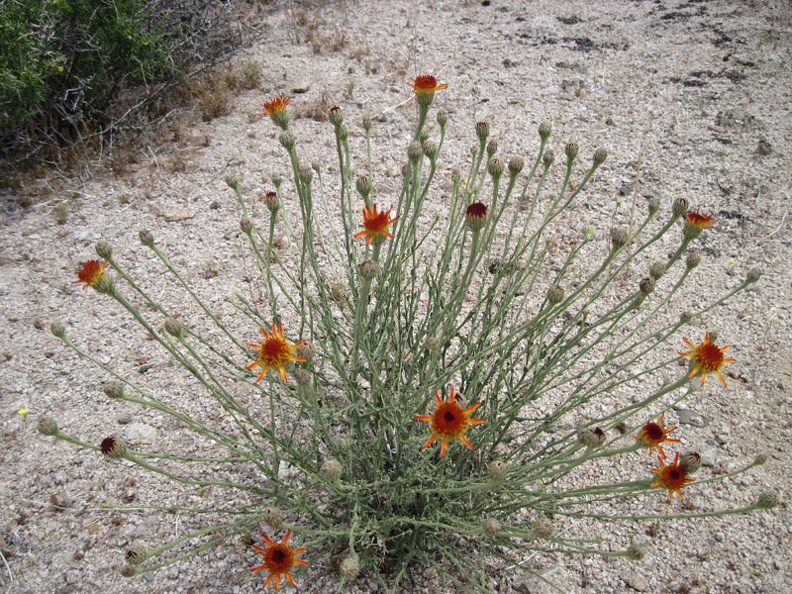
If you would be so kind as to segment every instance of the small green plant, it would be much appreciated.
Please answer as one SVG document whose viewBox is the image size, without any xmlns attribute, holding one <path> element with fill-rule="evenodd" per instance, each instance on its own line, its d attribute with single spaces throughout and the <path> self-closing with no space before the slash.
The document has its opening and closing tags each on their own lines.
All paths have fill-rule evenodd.
<svg viewBox="0 0 792 594">
<path fill-rule="evenodd" d="M 399 193 L 391 199 L 378 195 L 369 120 L 364 121 L 367 151 L 363 162 L 353 162 L 341 109 L 329 109 L 340 178 L 330 194 L 319 164 L 308 166 L 300 159 L 298 133 L 292 129 L 287 97 L 264 103 L 264 112 L 278 128 L 291 175 L 291 186 L 277 176 L 263 199 L 269 218 L 256 217 L 236 178 L 225 180 L 240 202 L 242 229 L 260 276 L 263 297 L 257 303 L 239 294 L 235 303 L 238 321 L 221 320 L 184 279 L 148 230 L 139 236 L 214 328 L 208 332 L 178 321 L 187 305 L 168 309 L 145 292 L 103 241 L 78 274 L 78 283 L 116 301 L 202 388 L 226 421 L 185 409 L 181 395 L 162 397 L 74 343 L 59 323 L 52 330 L 68 347 L 106 372 L 105 395 L 167 414 L 195 432 L 208 454 L 135 451 L 115 435 L 92 445 L 68 434 L 47 417 L 38 420 L 41 432 L 131 463 L 180 483 L 235 492 L 233 507 L 178 508 L 218 520 L 153 549 L 130 548 L 123 574 L 133 577 L 207 549 L 235 535 L 252 544 L 260 524 L 285 533 L 279 543 L 264 533 L 263 562 L 252 571 L 266 571 L 265 585 L 299 580 L 302 566 L 330 557 L 338 559 L 340 588 L 363 572 L 374 575 L 388 591 L 396 591 L 412 567 L 432 567 L 463 591 L 485 591 L 488 561 L 536 550 L 640 558 L 645 550 L 639 541 L 621 547 L 580 539 L 562 529 L 568 520 L 581 517 L 604 522 L 720 516 L 776 506 L 774 493 L 739 508 L 697 512 L 672 507 L 667 514 L 643 513 L 629 507 L 637 501 L 676 496 L 726 480 L 764 462 L 762 455 L 727 473 L 697 477 L 701 456 L 676 446 L 683 431 L 665 424 L 665 412 L 713 375 L 725 384 L 721 369 L 733 361 L 711 331 L 698 342 L 679 336 L 680 330 L 760 279 L 756 269 L 722 297 L 694 311 L 671 315 L 672 302 L 690 283 L 703 258 L 690 247 L 715 221 L 679 197 L 666 215 L 654 198 L 634 226 L 611 228 L 604 253 L 596 231 L 588 226 L 564 258 L 552 262 L 548 250 L 552 231 L 608 157 L 598 148 L 574 185 L 573 174 L 580 161 L 578 144 L 566 143 L 560 164 L 550 146 L 551 125 L 539 126 L 538 150 L 528 167 L 521 156 L 503 160 L 485 122 L 476 123 L 477 144 L 465 173 L 451 173 L 452 188 L 443 216 L 431 216 L 424 208 L 435 185 L 449 117 L 440 110 L 432 126 L 428 117 L 437 92 L 447 87 L 428 75 L 412 82 L 417 106 L 416 132 L 407 147 Z M 299 219 L 286 215 L 282 199 L 292 193 L 299 204 Z M 667 260 L 648 261 L 652 246 L 673 247 Z M 601 468 L 603 481 L 591 484 L 580 471 Z M 680 354 L 690 360 L 687 371 L 679 371 Z M 547 190 L 557 168 L 558 187 Z M 247 329 L 241 336 L 231 330 L 240 323 Z M 639 394 L 625 404 L 622 393 Z"/>
</svg>

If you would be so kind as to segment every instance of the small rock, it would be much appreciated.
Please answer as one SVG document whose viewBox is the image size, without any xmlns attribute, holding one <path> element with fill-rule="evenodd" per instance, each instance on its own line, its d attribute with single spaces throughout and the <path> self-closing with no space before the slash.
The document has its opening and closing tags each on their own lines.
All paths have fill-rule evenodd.
<svg viewBox="0 0 792 594">
<path fill-rule="evenodd" d="M 306 93 L 310 88 L 312 84 L 308 81 L 301 81 L 300 83 L 292 87 L 291 92 L 297 94 Z"/>
<path fill-rule="evenodd" d="M 156 442 L 158 438 L 158 431 L 153 427 L 144 423 L 138 422 L 128 424 L 125 433 L 126 440 L 132 443 L 141 443 L 150 444 Z"/>
<path fill-rule="evenodd" d="M 633 589 L 640 592 L 644 592 L 649 590 L 649 585 L 648 580 L 641 575 L 633 572 L 629 572 L 621 575 L 620 578 L 629 586 Z"/>
<path fill-rule="evenodd" d="M 117 420 L 118 424 L 125 425 L 130 424 L 133 420 L 133 415 L 130 413 L 123 413 L 118 416 Z"/>
<path fill-rule="evenodd" d="M 178 221 L 192 219 L 196 214 L 195 210 L 188 208 L 174 208 L 164 212 L 162 216 L 168 222 L 176 222 Z"/>
</svg>

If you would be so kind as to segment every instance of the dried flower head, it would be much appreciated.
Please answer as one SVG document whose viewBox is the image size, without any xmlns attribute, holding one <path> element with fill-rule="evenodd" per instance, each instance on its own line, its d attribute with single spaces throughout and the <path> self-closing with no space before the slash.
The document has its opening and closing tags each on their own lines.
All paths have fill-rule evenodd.
<svg viewBox="0 0 792 594">
<path fill-rule="evenodd" d="M 485 226 L 487 218 L 488 206 L 479 201 L 475 201 L 467 207 L 465 215 L 465 221 L 468 227 L 472 232 L 477 233 Z"/>
<path fill-rule="evenodd" d="M 354 237 L 355 239 L 366 236 L 366 243 L 370 244 L 375 241 L 382 242 L 388 237 L 393 239 L 394 235 L 389 232 L 388 227 L 400 218 L 399 215 L 393 218 L 389 218 L 393 208 L 392 206 L 386 211 L 378 212 L 376 203 L 371 206 L 373 207 L 365 206 L 363 210 L 363 222 L 364 230 L 358 233 Z"/>
<path fill-rule="evenodd" d="M 456 388 L 452 387 L 447 401 L 442 400 L 440 390 L 436 390 L 436 401 L 437 407 L 432 415 L 413 415 L 416 419 L 431 423 L 433 431 L 431 437 L 423 444 L 422 449 L 429 447 L 438 439 L 442 439 L 440 457 L 444 456 L 447 449 L 448 441 L 452 439 L 458 439 L 471 450 L 475 449 L 465 435 L 469 425 L 485 423 L 485 419 L 467 418 L 480 406 L 481 402 L 475 403 L 463 410 L 456 402 Z"/>
<path fill-rule="evenodd" d="M 279 588 L 281 576 L 284 576 L 294 588 L 298 588 L 293 578 L 290 573 L 295 565 L 308 565 L 307 561 L 295 558 L 306 549 L 303 548 L 295 549 L 288 545 L 288 541 L 292 532 L 288 529 L 281 543 L 276 543 L 269 539 L 266 534 L 261 534 L 268 546 L 265 548 L 252 544 L 253 548 L 264 555 L 264 561 L 262 565 L 252 568 L 250 572 L 256 572 L 264 570 L 268 570 L 268 575 L 263 584 L 264 589 L 274 577 L 275 591 Z"/>
<path fill-rule="evenodd" d="M 342 577 L 347 581 L 354 581 L 357 577 L 360 571 L 360 566 L 359 557 L 353 553 L 342 560 L 339 566 L 339 571 Z"/>
<path fill-rule="evenodd" d="M 654 487 L 663 486 L 667 488 L 669 492 L 669 500 L 672 500 L 674 491 L 678 494 L 680 499 L 683 498 L 681 490 L 686 484 L 693 482 L 695 479 L 689 478 L 685 469 L 679 462 L 679 453 L 677 453 L 673 462 L 667 466 L 662 458 L 658 456 L 658 460 L 661 466 L 652 470 L 658 475 L 658 479 L 649 486 Z"/>
<path fill-rule="evenodd" d="M 501 481 L 505 478 L 506 474 L 508 468 L 506 463 L 500 460 L 495 460 L 490 462 L 487 466 L 487 473 L 490 479 L 494 481 Z"/>
<path fill-rule="evenodd" d="M 720 370 L 724 364 L 735 362 L 735 359 L 724 357 L 725 352 L 730 346 L 719 347 L 710 341 L 710 333 L 707 332 L 703 341 L 699 345 L 695 345 L 686 338 L 682 338 L 691 350 L 687 352 L 679 352 L 680 355 L 691 359 L 691 363 L 692 369 L 687 379 L 691 379 L 701 372 L 701 386 L 705 385 L 706 378 L 708 373 L 715 373 L 723 384 L 726 387 L 726 382 Z"/>
<path fill-rule="evenodd" d="M 484 534 L 488 537 L 492 538 L 496 536 L 501 530 L 501 524 L 496 520 L 492 518 L 487 518 L 482 521 L 482 527 Z"/>
<path fill-rule="evenodd" d="M 325 460 L 321 468 L 321 471 L 324 477 L 333 482 L 338 481 L 341 477 L 343 473 L 343 467 L 337 459 L 331 458 L 332 459 Z"/>
<path fill-rule="evenodd" d="M 284 336 L 282 324 L 273 323 L 271 336 L 264 328 L 260 328 L 265 341 L 261 344 L 248 344 L 253 348 L 259 349 L 258 359 L 246 367 L 247 370 L 261 365 L 262 370 L 256 380 L 257 383 L 266 375 L 270 368 L 279 370 L 283 381 L 288 382 L 285 367 L 291 361 L 306 362 L 307 360 L 294 354 L 295 349 L 303 345 L 304 341 L 289 345 Z"/>
<path fill-rule="evenodd" d="M 555 305 L 561 302 L 564 298 L 565 292 L 563 287 L 559 285 L 552 285 L 548 290 L 546 294 L 546 299 L 551 305 Z"/>
<path fill-rule="evenodd" d="M 650 454 L 655 448 L 658 450 L 659 456 L 665 459 L 666 455 L 661 445 L 664 442 L 674 442 L 679 443 L 678 439 L 669 438 L 668 435 L 677 429 L 676 427 L 670 428 L 663 425 L 664 411 L 660 416 L 657 422 L 650 422 L 644 425 L 640 433 L 633 437 L 644 442 L 648 446 Z"/>
</svg>

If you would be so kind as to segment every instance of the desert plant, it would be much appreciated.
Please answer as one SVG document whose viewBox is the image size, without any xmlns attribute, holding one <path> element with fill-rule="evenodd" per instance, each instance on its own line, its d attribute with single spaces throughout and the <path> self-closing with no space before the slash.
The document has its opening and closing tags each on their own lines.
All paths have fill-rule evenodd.
<svg viewBox="0 0 792 594">
<path fill-rule="evenodd" d="M 487 557 L 510 559 L 527 550 L 641 557 L 643 545 L 603 546 L 557 529 L 571 518 L 591 518 L 606 522 L 647 518 L 687 518 L 741 513 L 777 504 L 773 493 L 741 508 L 696 512 L 676 508 L 662 515 L 631 510 L 630 501 L 676 496 L 726 480 L 765 461 L 761 456 L 725 473 L 694 479 L 700 456 L 673 446 L 682 432 L 665 424 L 664 413 L 713 375 L 725 384 L 721 369 L 733 360 L 712 332 L 692 342 L 679 331 L 759 279 L 758 269 L 720 298 L 693 311 L 674 315 L 672 303 L 690 284 L 703 257 L 690 247 L 715 221 L 679 197 L 665 215 L 658 199 L 649 200 L 640 222 L 610 229 L 604 254 L 597 230 L 588 226 L 565 257 L 551 266 L 548 238 L 608 156 L 598 148 L 577 184 L 571 184 L 580 149 L 576 143 L 566 143 L 560 164 L 549 146 L 551 125 L 540 125 L 537 151 L 527 170 L 522 157 L 503 160 L 485 122 L 475 124 L 477 143 L 465 175 L 454 171 L 446 216 L 431 218 L 424 209 L 436 182 L 449 116 L 443 111 L 428 119 L 436 94 L 447 87 L 431 76 L 418 76 L 412 83 L 418 113 L 414 136 L 407 146 L 400 189 L 393 203 L 377 194 L 369 121 L 365 121 L 367 153 L 362 163 L 353 163 L 342 110 L 330 109 L 339 172 L 338 199 L 330 201 L 320 165 L 308 166 L 299 158 L 299 134 L 291 125 L 287 97 L 264 103 L 264 112 L 279 128 L 294 186 L 276 178 L 264 199 L 270 218 L 259 225 L 236 177 L 226 178 L 242 209 L 241 226 L 260 274 L 263 297 L 259 303 L 240 295 L 235 303 L 245 336 L 236 333 L 237 324 L 221 318 L 193 291 L 148 230 L 139 235 L 214 329 L 206 330 L 177 321 L 183 312 L 158 303 L 129 275 L 106 242 L 96 245 L 100 260 L 90 260 L 78 271 L 78 282 L 113 300 L 139 323 L 225 413 L 223 423 L 186 410 L 177 396 L 165 400 L 72 341 L 59 323 L 52 330 L 70 349 L 107 372 L 106 395 L 168 414 L 195 432 L 209 453 L 136 452 L 114 435 L 92 445 L 65 433 L 48 417 L 38 423 L 42 432 L 129 462 L 184 484 L 221 488 L 244 495 L 228 508 L 187 508 L 198 514 L 226 517 L 152 550 L 130 549 L 124 575 L 139 575 L 198 552 L 236 534 L 249 537 L 262 523 L 285 534 L 279 543 L 264 534 L 263 562 L 252 571 L 266 570 L 276 588 L 302 565 L 326 556 L 337 559 L 342 585 L 362 572 L 373 572 L 387 590 L 396 589 L 412 566 L 431 566 L 466 591 L 485 589 Z M 292 191 L 300 205 L 299 221 L 285 213 L 281 199 Z M 653 247 L 673 245 L 668 259 L 649 262 Z M 602 481 L 594 485 L 580 477 L 583 468 L 602 471 Z M 554 169 L 560 168 L 556 192 L 547 191 Z M 687 371 L 678 371 L 680 355 L 690 360 Z M 641 395 L 628 402 L 615 397 L 626 392 Z M 276 247 L 276 229 L 286 238 Z"/>
</svg>

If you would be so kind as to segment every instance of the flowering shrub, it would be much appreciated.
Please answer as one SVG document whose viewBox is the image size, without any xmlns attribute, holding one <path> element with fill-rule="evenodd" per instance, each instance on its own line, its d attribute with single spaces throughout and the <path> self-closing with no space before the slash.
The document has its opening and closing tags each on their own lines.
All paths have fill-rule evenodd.
<svg viewBox="0 0 792 594">
<path fill-rule="evenodd" d="M 432 220 L 422 210 L 434 185 L 449 116 L 439 110 L 434 132 L 428 118 L 436 93 L 447 87 L 428 75 L 412 81 L 418 113 L 414 136 L 407 148 L 400 190 L 395 200 L 377 195 L 370 151 L 364 173 L 356 177 L 341 109 L 330 109 L 340 175 L 338 208 L 328 206 L 322 167 L 302 163 L 286 97 L 264 103 L 264 112 L 281 130 L 279 139 L 287 154 L 301 216 L 299 223 L 284 214 L 280 201 L 291 192 L 278 178 L 264 199 L 270 218 L 260 226 L 236 179 L 226 179 L 242 209 L 241 229 L 249 241 L 265 293 L 260 306 L 240 297 L 236 307 L 250 332 L 237 338 L 188 286 L 146 230 L 139 235 L 217 330 L 208 334 L 177 321 L 177 313 L 153 301 L 124 270 L 105 242 L 96 246 L 100 259 L 85 264 L 76 281 L 116 300 L 208 393 L 229 422 L 210 421 L 163 399 L 72 343 L 59 324 L 52 330 L 66 345 L 108 372 L 105 394 L 171 415 L 215 447 L 216 456 L 136 452 L 116 437 L 107 437 L 98 449 L 107 457 L 123 459 L 182 483 L 228 489 L 246 496 L 245 505 L 211 511 L 221 520 L 153 550 L 134 549 L 122 573 L 137 576 L 241 534 L 252 545 L 252 533 L 286 531 L 280 544 L 265 535 L 264 562 L 251 571 L 268 570 L 264 586 L 299 580 L 303 565 L 329 559 L 344 583 L 367 571 L 388 588 L 396 589 L 411 567 L 430 566 L 465 590 L 484 588 L 484 569 L 465 560 L 478 554 L 509 559 L 533 550 L 637 557 L 643 550 L 637 543 L 622 550 L 564 535 L 555 528 L 576 517 L 615 521 L 658 516 L 631 512 L 626 502 L 674 496 L 729 478 L 763 462 L 762 456 L 738 469 L 695 482 L 701 456 L 679 448 L 684 432 L 664 424 L 665 412 L 690 394 L 696 376 L 718 375 L 730 361 L 710 331 L 697 346 L 678 332 L 760 278 L 756 269 L 724 296 L 696 311 L 670 316 L 671 302 L 688 284 L 702 257 L 690 245 L 715 222 L 679 197 L 665 216 L 654 198 L 634 228 L 612 228 L 608 250 L 596 261 L 597 234 L 588 228 L 557 267 L 549 266 L 548 243 L 555 222 L 576 201 L 608 154 L 599 148 L 577 184 L 571 183 L 580 152 L 577 143 L 566 144 L 560 164 L 549 146 L 550 124 L 540 125 L 538 151 L 526 174 L 523 158 L 501 159 L 485 122 L 476 124 L 477 145 L 465 175 L 454 173 L 446 216 Z M 581 481 L 579 469 L 629 457 L 645 469 L 636 475 L 622 463 L 623 477 L 600 485 Z M 667 518 L 721 515 L 774 506 L 778 498 L 766 493 L 756 503 L 735 509 L 696 513 L 672 508 Z M 648 263 L 649 248 L 670 238 L 676 245 L 669 259 Z M 51 419 L 41 419 L 40 431 L 96 450 L 94 446 L 61 432 Z M 554 168 L 560 168 L 560 188 L 547 192 Z M 626 403 L 613 397 L 627 390 L 641 395 Z M 275 227 L 286 235 L 285 247 L 275 248 Z M 687 372 L 677 369 L 681 355 L 690 359 Z M 612 290 L 627 278 L 633 290 Z M 246 342 L 261 331 L 262 344 Z M 635 282 L 633 270 L 649 269 Z M 371 122 L 363 123 L 369 146 Z"/>
</svg>

